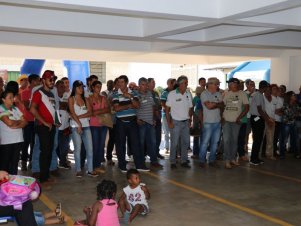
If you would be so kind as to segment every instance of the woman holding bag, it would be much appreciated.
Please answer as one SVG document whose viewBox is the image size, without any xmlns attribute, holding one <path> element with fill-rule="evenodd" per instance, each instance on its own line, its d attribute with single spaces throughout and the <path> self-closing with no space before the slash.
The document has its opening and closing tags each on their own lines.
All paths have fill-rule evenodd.
<svg viewBox="0 0 301 226">
<path fill-rule="evenodd" d="M 95 172 L 99 173 L 100 172 L 101 162 L 105 162 L 104 153 L 104 149 L 107 131 L 107 126 L 103 125 L 102 120 L 104 115 L 109 113 L 109 106 L 106 97 L 100 95 L 102 87 L 102 83 L 99 81 L 94 81 L 91 86 L 93 94 L 89 97 L 90 104 L 92 107 L 92 115 L 90 121 L 90 126 L 92 135 L 93 151 L 93 167 Z"/>
<path fill-rule="evenodd" d="M 99 176 L 93 171 L 93 152 L 91 132 L 90 130 L 89 121 L 91 114 L 92 110 L 89 101 L 84 96 L 84 91 L 83 87 L 84 87 L 82 82 L 78 80 L 74 81 L 71 94 L 68 100 L 69 109 L 71 118 L 70 125 L 72 129 L 72 140 L 74 144 L 74 153 L 76 172 L 76 177 L 80 178 L 84 175 L 81 170 L 80 157 L 81 147 L 82 141 L 86 150 L 86 153 L 88 169 L 87 176 L 95 177 Z"/>
</svg>

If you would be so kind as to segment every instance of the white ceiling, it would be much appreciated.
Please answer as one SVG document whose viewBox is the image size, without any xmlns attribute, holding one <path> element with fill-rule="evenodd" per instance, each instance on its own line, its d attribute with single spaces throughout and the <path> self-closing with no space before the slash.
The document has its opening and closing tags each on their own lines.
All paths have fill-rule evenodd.
<svg viewBox="0 0 301 226">
<path fill-rule="evenodd" d="M 191 63 L 210 64 L 281 56 L 284 51 L 301 50 L 301 0 L 157 0 L 25 0 L 0 0 L 0 56 L 6 56 L 36 58 L 52 58 L 115 61 L 178 63 Z"/>
</svg>

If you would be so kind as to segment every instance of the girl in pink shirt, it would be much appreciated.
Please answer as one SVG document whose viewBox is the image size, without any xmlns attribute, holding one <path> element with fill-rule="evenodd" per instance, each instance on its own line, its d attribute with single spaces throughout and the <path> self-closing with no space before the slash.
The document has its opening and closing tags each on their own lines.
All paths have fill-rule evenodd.
<svg viewBox="0 0 301 226">
<path fill-rule="evenodd" d="M 88 207 L 85 207 L 84 210 L 85 213 L 87 218 L 87 222 L 86 223 L 90 226 L 120 226 L 117 209 L 119 207 L 114 199 L 117 191 L 117 186 L 115 182 L 108 180 L 103 180 L 97 187 L 97 200 L 94 204 L 92 208 Z"/>
</svg>

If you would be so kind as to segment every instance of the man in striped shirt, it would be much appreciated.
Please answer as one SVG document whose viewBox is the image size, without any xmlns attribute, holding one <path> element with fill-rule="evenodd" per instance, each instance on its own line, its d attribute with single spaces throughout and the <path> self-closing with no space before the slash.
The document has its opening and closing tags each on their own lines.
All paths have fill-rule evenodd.
<svg viewBox="0 0 301 226">
<path fill-rule="evenodd" d="M 139 86 L 139 90 L 138 95 L 140 102 L 140 107 L 137 111 L 137 121 L 139 130 L 140 150 L 147 150 L 147 154 L 150 158 L 151 162 L 151 166 L 155 168 L 161 168 L 162 166 L 158 161 L 156 151 L 156 135 L 155 124 L 156 122 L 154 117 L 155 107 L 155 103 L 152 94 L 147 87 L 148 83 L 146 78 L 143 77 L 138 80 Z"/>
<path fill-rule="evenodd" d="M 113 96 L 113 105 L 116 112 L 116 149 L 119 169 L 123 172 L 127 172 L 125 156 L 126 152 L 126 138 L 128 138 L 131 145 L 131 150 L 133 154 L 135 164 L 138 171 L 150 171 L 145 165 L 144 155 L 143 150 L 139 150 L 138 130 L 136 110 L 140 107 L 139 99 L 136 93 L 128 88 L 128 77 L 125 75 L 121 75 L 118 80 L 119 89 Z"/>
</svg>

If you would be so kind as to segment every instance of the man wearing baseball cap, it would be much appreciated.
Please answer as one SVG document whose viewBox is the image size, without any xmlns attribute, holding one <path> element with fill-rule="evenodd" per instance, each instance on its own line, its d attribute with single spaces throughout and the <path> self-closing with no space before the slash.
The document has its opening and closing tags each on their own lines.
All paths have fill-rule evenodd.
<svg viewBox="0 0 301 226">
<path fill-rule="evenodd" d="M 240 81 L 236 78 L 232 78 L 228 81 L 229 85 L 229 91 L 225 95 L 223 99 L 225 106 L 223 114 L 224 123 L 223 126 L 223 132 L 224 152 L 225 168 L 230 169 L 234 166 L 239 166 L 238 162 L 236 161 L 237 149 L 238 137 L 241 124 L 241 120 L 247 113 L 249 109 L 249 102 L 246 94 L 241 90 L 239 90 Z"/>
<path fill-rule="evenodd" d="M 40 167 L 40 182 L 45 185 L 49 180 L 49 171 L 52 155 L 52 151 L 54 142 L 55 130 L 55 101 L 54 96 L 51 90 L 54 87 L 55 77 L 54 71 L 46 70 L 42 76 L 42 80 L 43 86 L 33 94 L 32 102 L 31 104 L 30 111 L 38 122 L 37 129 L 37 134 L 39 139 L 40 145 L 40 161 L 39 159 Z"/>
</svg>

